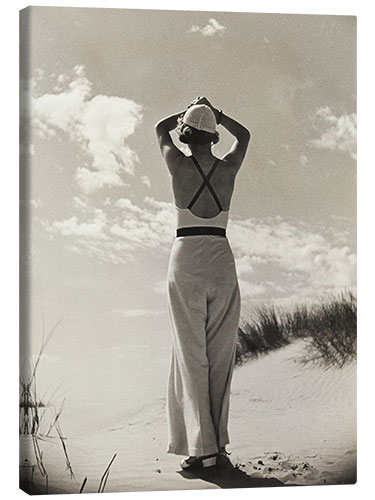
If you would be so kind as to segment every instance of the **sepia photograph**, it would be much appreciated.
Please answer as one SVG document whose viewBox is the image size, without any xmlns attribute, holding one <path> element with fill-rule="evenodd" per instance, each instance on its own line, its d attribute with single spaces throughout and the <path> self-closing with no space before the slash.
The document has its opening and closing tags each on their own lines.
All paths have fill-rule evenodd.
<svg viewBox="0 0 375 500">
<path fill-rule="evenodd" d="M 340 485 L 357 483 L 357 17 L 346 15 L 30 6 L 19 12 L 20 56 L 20 178 L 19 487 L 28 494 L 96 493 Z"/>
</svg>

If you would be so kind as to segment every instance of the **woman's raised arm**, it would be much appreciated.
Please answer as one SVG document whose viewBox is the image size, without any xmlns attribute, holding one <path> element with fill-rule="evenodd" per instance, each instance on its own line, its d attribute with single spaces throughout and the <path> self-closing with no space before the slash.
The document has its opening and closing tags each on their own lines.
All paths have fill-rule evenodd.
<svg viewBox="0 0 375 500">
<path fill-rule="evenodd" d="M 174 170 L 179 163 L 185 156 L 180 149 L 175 146 L 170 135 L 170 131 L 171 131 L 177 127 L 177 123 L 178 117 L 185 111 L 173 114 L 159 121 L 155 125 L 155 129 L 161 151 L 170 172 L 173 173 Z"/>
<path fill-rule="evenodd" d="M 221 160 L 228 162 L 233 165 L 236 170 L 239 170 L 245 157 L 248 145 L 250 141 L 251 135 L 248 129 L 235 120 L 221 112 L 221 119 L 220 124 L 230 132 L 236 139 L 232 146 L 230 150 Z"/>
</svg>

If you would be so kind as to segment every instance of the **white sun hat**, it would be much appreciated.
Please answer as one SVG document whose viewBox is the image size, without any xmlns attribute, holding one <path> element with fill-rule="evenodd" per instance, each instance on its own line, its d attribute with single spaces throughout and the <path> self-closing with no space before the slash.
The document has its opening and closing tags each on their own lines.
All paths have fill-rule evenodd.
<svg viewBox="0 0 375 500">
<path fill-rule="evenodd" d="M 201 131 L 205 131 L 214 134 L 216 133 L 216 119 L 214 114 L 212 110 L 209 106 L 202 104 L 190 106 L 183 117 L 183 123 Z"/>
</svg>

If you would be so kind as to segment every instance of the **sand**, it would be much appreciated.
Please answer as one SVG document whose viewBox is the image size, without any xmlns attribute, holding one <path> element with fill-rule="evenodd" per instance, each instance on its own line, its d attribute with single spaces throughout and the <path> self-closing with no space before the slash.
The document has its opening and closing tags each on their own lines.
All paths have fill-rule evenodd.
<svg viewBox="0 0 375 500">
<path fill-rule="evenodd" d="M 75 426 L 68 426 L 69 411 L 61 414 L 61 426 L 64 430 L 70 460 L 75 478 L 70 477 L 60 443 L 55 439 L 40 441 L 44 462 L 48 471 L 49 493 L 76 493 L 87 476 L 84 492 L 97 492 L 101 477 L 112 457 L 116 454 L 105 488 L 106 492 L 279 486 L 297 485 L 348 484 L 356 481 L 356 364 L 352 363 L 344 368 L 325 368 L 301 362 L 305 351 L 305 341 L 300 340 L 281 349 L 236 368 L 233 376 L 229 430 L 231 442 L 227 449 L 231 453 L 227 460 L 223 458 L 217 467 L 194 472 L 182 472 L 178 466 L 182 457 L 166 453 L 167 441 L 165 411 L 165 380 L 160 383 L 160 394 L 154 394 L 139 408 L 122 417 L 119 411 L 122 405 L 121 394 L 117 391 L 116 400 L 111 404 L 82 407 L 76 417 L 91 423 L 85 426 L 86 431 L 74 434 Z M 30 462 L 35 464 L 30 436 L 21 436 L 22 460 L 28 453 Z M 44 481 L 36 467 L 33 485 L 43 489 Z"/>
</svg>

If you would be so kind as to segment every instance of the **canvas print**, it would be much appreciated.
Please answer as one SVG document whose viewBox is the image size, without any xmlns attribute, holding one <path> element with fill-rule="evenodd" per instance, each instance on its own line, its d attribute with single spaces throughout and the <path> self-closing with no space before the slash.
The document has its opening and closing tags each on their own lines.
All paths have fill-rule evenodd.
<svg viewBox="0 0 375 500">
<path fill-rule="evenodd" d="M 356 482 L 356 17 L 344 16 L 88 8 L 28 7 L 20 12 L 20 345 L 19 466 L 20 488 L 30 494 L 187 490 L 352 484 Z"/>
</svg>

